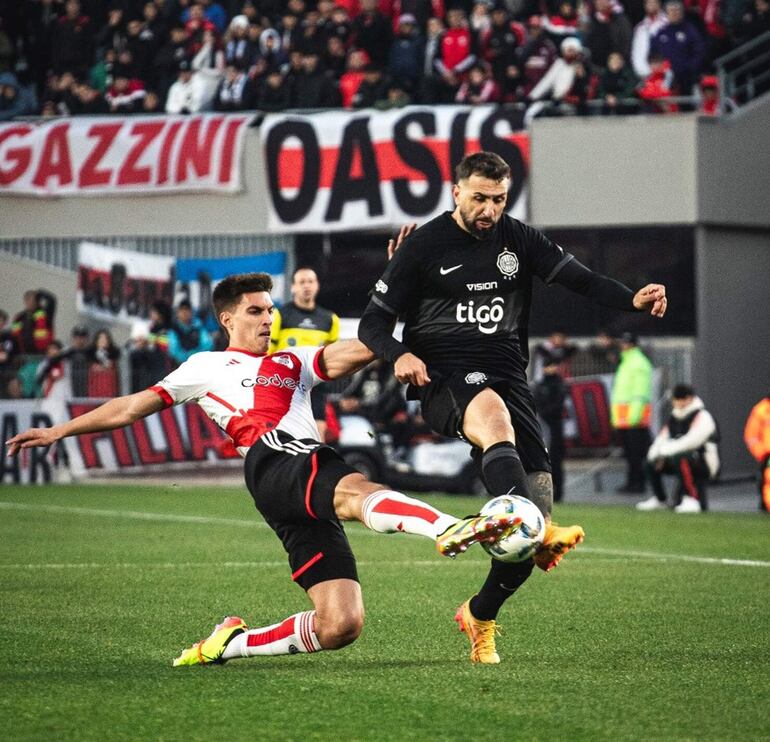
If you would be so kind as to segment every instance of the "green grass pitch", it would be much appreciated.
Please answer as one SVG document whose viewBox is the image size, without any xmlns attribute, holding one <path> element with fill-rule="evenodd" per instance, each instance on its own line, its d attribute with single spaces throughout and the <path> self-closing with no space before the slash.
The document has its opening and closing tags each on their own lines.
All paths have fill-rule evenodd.
<svg viewBox="0 0 770 742">
<path fill-rule="evenodd" d="M 256 514 L 246 491 L 165 486 L 67 486 L 42 488 L 0 487 L 0 608 L 3 648 L 0 658 L 0 711 L 7 740 L 522 740 L 770 740 L 770 519 L 756 514 L 677 515 L 615 507 L 557 506 L 556 520 L 585 526 L 587 542 L 550 574 L 537 572 L 501 613 L 500 666 L 474 666 L 452 619 L 456 606 L 477 588 L 486 572 L 486 558 L 479 546 L 453 561 L 438 556 L 430 542 L 419 537 L 374 535 L 356 524 L 347 528 L 358 559 L 367 612 L 365 631 L 355 644 L 338 652 L 233 661 L 225 666 L 172 668 L 171 661 L 183 647 L 204 636 L 226 614 L 238 614 L 254 627 L 275 622 L 309 606 L 303 592 L 291 582 L 281 545 Z M 429 501 L 459 516 L 478 509 L 479 499 L 431 496 Z"/>
</svg>

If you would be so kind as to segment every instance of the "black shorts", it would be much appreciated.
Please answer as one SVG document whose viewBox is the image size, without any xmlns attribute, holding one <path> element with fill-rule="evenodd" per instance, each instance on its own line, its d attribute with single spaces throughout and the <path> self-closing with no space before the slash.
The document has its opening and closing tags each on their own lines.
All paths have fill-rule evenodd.
<svg viewBox="0 0 770 742">
<path fill-rule="evenodd" d="M 410 392 L 420 399 L 423 417 L 434 431 L 444 436 L 466 440 L 463 434 L 462 423 L 465 411 L 473 398 L 486 388 L 491 388 L 500 395 L 509 411 L 516 438 L 516 448 L 526 472 L 539 471 L 551 472 L 551 464 L 536 413 L 533 397 L 524 374 L 509 378 L 495 377 L 479 371 L 441 373 L 428 369 L 432 380 L 426 387 L 410 387 Z M 474 459 L 478 451 L 474 448 Z"/>
<path fill-rule="evenodd" d="M 293 579 L 305 590 L 323 581 L 345 578 L 358 581 L 355 559 L 342 526 L 335 514 L 333 500 L 335 488 L 340 479 L 356 470 L 346 464 L 333 449 L 310 439 L 298 440 L 280 431 L 272 431 L 262 436 L 250 449 L 245 460 L 245 480 L 257 509 L 280 539 L 288 555 Z"/>
</svg>

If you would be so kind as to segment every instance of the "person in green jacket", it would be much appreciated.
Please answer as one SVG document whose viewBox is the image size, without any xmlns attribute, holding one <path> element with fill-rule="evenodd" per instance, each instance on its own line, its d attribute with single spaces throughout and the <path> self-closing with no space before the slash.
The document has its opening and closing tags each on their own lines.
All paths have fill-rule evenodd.
<svg viewBox="0 0 770 742">
<path fill-rule="evenodd" d="M 627 332 L 620 337 L 620 361 L 613 382 L 611 397 L 611 420 L 613 427 L 617 430 L 627 464 L 626 484 L 617 492 L 638 494 L 645 491 L 644 461 L 651 442 L 650 433 L 650 425 L 652 412 L 652 387 L 653 369 L 652 364 L 638 346 L 637 339 L 633 333 Z"/>
</svg>

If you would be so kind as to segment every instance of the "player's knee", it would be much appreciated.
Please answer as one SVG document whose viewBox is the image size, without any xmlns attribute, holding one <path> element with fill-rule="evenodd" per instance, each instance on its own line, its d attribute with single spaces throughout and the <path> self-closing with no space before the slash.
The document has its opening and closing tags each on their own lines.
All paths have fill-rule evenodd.
<svg viewBox="0 0 770 742">
<path fill-rule="evenodd" d="M 364 620 L 363 611 L 353 610 L 349 611 L 341 611 L 325 618 L 318 632 L 320 642 L 325 649 L 339 649 L 353 643 L 360 635 L 363 628 Z"/>
</svg>

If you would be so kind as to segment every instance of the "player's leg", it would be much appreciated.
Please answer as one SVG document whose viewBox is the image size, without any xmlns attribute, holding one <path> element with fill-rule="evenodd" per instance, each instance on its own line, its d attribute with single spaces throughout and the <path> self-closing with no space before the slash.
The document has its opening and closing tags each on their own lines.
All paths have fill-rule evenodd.
<svg viewBox="0 0 770 742">
<path fill-rule="evenodd" d="M 503 534 L 509 533 L 516 524 L 509 514 L 482 516 L 471 516 L 461 519 L 443 512 L 420 500 L 390 489 L 383 485 L 368 481 L 362 474 L 355 472 L 346 475 L 337 481 L 334 491 L 334 513 L 341 520 L 358 520 L 370 529 L 380 533 L 394 533 L 401 532 L 424 536 L 436 542 L 439 552 L 449 557 L 466 550 L 472 543 L 494 540 Z"/>
</svg>

